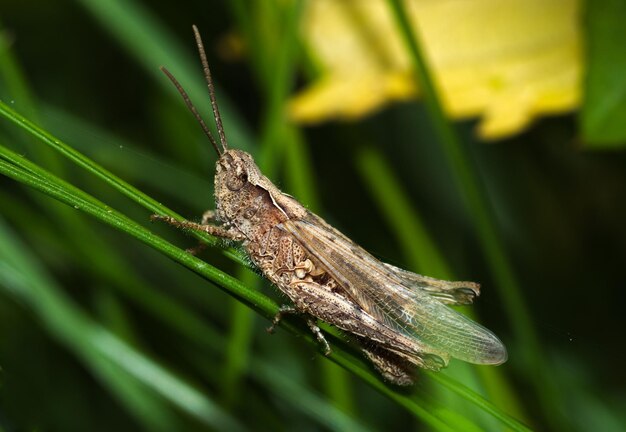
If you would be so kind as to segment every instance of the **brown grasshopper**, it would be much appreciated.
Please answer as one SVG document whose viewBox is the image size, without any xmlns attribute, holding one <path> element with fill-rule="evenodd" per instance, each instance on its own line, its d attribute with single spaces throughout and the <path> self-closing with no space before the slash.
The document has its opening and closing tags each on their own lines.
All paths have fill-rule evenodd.
<svg viewBox="0 0 626 432">
<path fill-rule="evenodd" d="M 451 357 L 477 364 L 500 364 L 507 360 L 506 348 L 493 333 L 447 306 L 471 303 L 479 293 L 479 285 L 471 282 L 449 282 L 415 274 L 381 262 L 303 206 L 294 198 L 281 192 L 259 169 L 248 153 L 228 147 L 215 97 L 212 80 L 202 41 L 197 28 L 193 28 L 207 84 L 219 138 L 219 146 L 182 87 L 166 69 L 161 68 L 174 84 L 209 138 L 219 157 L 216 164 L 215 187 L 216 211 L 206 211 L 201 224 L 177 221 L 170 217 L 157 215 L 151 217 L 182 228 L 202 231 L 212 235 L 242 243 L 253 264 L 292 301 L 293 306 L 283 306 L 275 317 L 271 330 L 287 312 L 302 314 L 328 356 L 331 350 L 317 323 L 317 319 L 322 320 L 354 336 L 365 354 L 386 379 L 398 385 L 412 385 L 415 366 L 435 370 L 445 367 Z"/>
</svg>

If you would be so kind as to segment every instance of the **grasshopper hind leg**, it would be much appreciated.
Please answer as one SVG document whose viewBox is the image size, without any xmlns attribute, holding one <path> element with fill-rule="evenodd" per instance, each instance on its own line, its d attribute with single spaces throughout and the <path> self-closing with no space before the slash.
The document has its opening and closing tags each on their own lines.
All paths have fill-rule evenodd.
<svg viewBox="0 0 626 432">
<path fill-rule="evenodd" d="M 372 363 L 386 381 L 399 386 L 409 386 L 414 384 L 415 378 L 416 366 L 397 355 L 385 349 L 378 344 L 363 338 L 357 338 L 364 354 Z"/>
</svg>

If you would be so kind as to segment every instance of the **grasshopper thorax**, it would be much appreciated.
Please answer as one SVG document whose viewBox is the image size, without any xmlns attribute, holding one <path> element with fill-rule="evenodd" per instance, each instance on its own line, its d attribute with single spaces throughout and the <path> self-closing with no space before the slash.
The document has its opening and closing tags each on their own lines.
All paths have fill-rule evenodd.
<svg viewBox="0 0 626 432">
<path fill-rule="evenodd" d="M 240 150 L 228 149 L 221 154 L 216 164 L 215 187 L 215 198 L 218 218 L 224 223 L 232 226 L 250 239 L 287 218 L 283 211 L 273 200 L 275 186 L 261 173 L 250 154 Z"/>
</svg>

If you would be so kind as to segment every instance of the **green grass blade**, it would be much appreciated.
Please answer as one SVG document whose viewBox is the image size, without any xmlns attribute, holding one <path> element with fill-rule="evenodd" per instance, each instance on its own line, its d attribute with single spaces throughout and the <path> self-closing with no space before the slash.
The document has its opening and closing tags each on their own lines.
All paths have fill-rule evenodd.
<svg viewBox="0 0 626 432">
<path fill-rule="evenodd" d="M 267 318 L 272 317 L 278 309 L 277 305 L 267 297 L 250 289 L 231 277 L 191 255 L 173 246 L 136 223 L 95 199 L 86 200 L 59 186 L 52 175 L 42 170 L 35 174 L 27 172 L 6 161 L 0 160 L 0 173 L 23 183 L 75 208 L 79 209 L 116 228 L 121 230 L 163 253 L 170 258 L 220 286 Z M 337 341 L 332 359 L 344 367 L 364 379 L 375 388 L 391 398 L 427 423 L 436 426 L 438 430 L 447 430 L 445 424 L 409 398 L 399 394 L 389 388 L 370 372 L 359 366 L 357 362 L 339 348 L 345 343 Z M 288 322 L 280 324 L 291 331 L 300 334 L 304 339 L 317 346 L 317 341 L 302 325 L 296 328 Z M 324 329 L 330 334 L 336 333 L 327 327 Z"/>
<path fill-rule="evenodd" d="M 51 134 L 28 120 L 16 112 L 0 100 L 0 114 L 33 135 L 52 148 L 70 160 L 102 180 L 107 184 L 153 213 L 168 215 L 180 220 L 182 220 L 181 216 L 164 206 L 156 200 L 150 197 L 101 166 L 96 163 Z M 190 233 L 205 242 L 211 245 L 216 245 L 218 240 L 213 237 L 199 232 Z M 246 261 L 240 253 L 231 250 L 224 253 L 241 264 L 246 264 Z"/>
<path fill-rule="evenodd" d="M 81 210 L 153 247 L 175 261 L 191 269 L 202 276 L 224 288 L 246 303 L 255 307 L 269 317 L 277 311 L 277 305 L 268 298 L 247 288 L 238 281 L 186 252 L 175 247 L 168 242 L 155 235 L 145 228 L 95 199 L 87 200 L 57 185 L 50 174 L 42 177 L 25 172 L 11 164 L 0 160 L 0 173 L 21 182 L 77 209 Z"/>
<path fill-rule="evenodd" d="M 395 235 L 397 243 L 401 245 L 410 270 L 448 280 L 454 280 L 458 277 L 452 271 L 450 266 L 430 236 L 418 212 L 412 208 L 409 200 L 392 170 L 379 152 L 371 147 L 363 147 L 358 150 L 356 161 L 359 170 L 381 212 L 387 220 Z M 484 387 L 500 407 L 517 414 L 521 412 L 520 406 L 510 386 L 498 369 L 490 368 L 479 368 L 479 375 L 467 365 L 457 365 L 455 372 L 458 379 L 462 382 L 476 384 L 472 387 L 477 388 L 478 383 L 476 378 L 480 378 L 480 387 Z M 475 319 L 472 309 L 461 308 L 461 311 L 470 317 Z"/>
<path fill-rule="evenodd" d="M 62 131 L 63 141 L 72 142 L 73 147 L 102 166 L 115 166 L 116 174 L 130 182 L 147 186 L 154 190 L 175 198 L 176 200 L 193 208 L 198 206 L 198 201 L 211 199 L 213 191 L 213 183 L 212 178 L 196 175 L 181 167 L 144 148 L 139 149 L 132 143 L 77 116 L 54 106 L 42 103 L 41 110 L 44 121 L 42 127 Z M 158 171 L 158 176 L 153 175 Z"/>
<path fill-rule="evenodd" d="M 10 97 L 13 101 L 17 101 L 19 107 L 31 118 L 36 118 L 36 112 L 31 91 L 21 67 L 15 58 L 11 49 L 7 34 L 2 31 L 4 27 L 0 22 L 0 75 L 2 78 L 2 89 L 4 93 L 1 97 Z"/>
<path fill-rule="evenodd" d="M 286 118 L 286 109 L 289 92 L 295 80 L 298 40 L 297 32 L 304 7 L 304 2 L 299 0 L 281 9 L 277 4 L 270 8 L 265 4 L 263 17 L 272 14 L 270 21 L 281 22 L 281 35 L 274 44 L 254 42 L 266 39 L 274 35 L 257 34 L 248 42 L 264 52 L 263 58 L 269 59 L 259 66 L 271 69 L 257 69 L 257 80 L 264 84 L 266 98 L 260 143 L 259 165 L 264 173 L 271 178 L 276 177 L 279 160 L 285 156 L 286 161 L 284 168 L 288 182 L 287 187 L 302 203 L 313 211 L 319 211 L 319 200 L 313 178 L 313 172 L 307 152 L 307 146 L 302 135 L 295 126 L 291 125 Z M 321 364 L 323 379 L 328 395 L 347 412 L 352 412 L 354 408 L 351 393 L 350 378 L 341 370 L 325 362 Z M 257 17 L 258 34 L 266 27 L 265 23 Z M 267 46 L 276 46 L 273 53 Z M 241 26 L 245 28 L 248 20 L 244 20 Z"/>
<path fill-rule="evenodd" d="M 209 280 L 216 283 L 241 300 L 269 318 L 277 311 L 277 305 L 266 297 L 244 286 L 238 281 L 168 243 L 136 223 L 94 199 L 87 199 L 58 186 L 57 180 L 51 175 L 43 171 L 35 175 L 24 171 L 9 163 L 4 162 L 0 164 L 0 172 L 24 183 L 76 208 L 84 211 L 104 222 L 127 233 L 161 252 Z M 0 103 L 0 114 L 2 114 L 66 156 L 115 187 L 138 202 L 149 207 L 157 206 L 165 214 L 171 211 L 135 189 L 71 148 L 17 114 L 4 104 Z M 437 424 L 438 420 L 417 404 L 403 399 L 397 399 L 397 394 L 395 400 L 426 422 Z M 369 376 L 369 382 L 379 382 L 371 373 L 360 371 L 359 376 Z M 348 362 L 341 365 L 355 372 L 355 365 Z M 309 333 L 305 331 L 305 338 L 315 344 Z M 395 392 L 383 392 L 390 395 Z M 285 326 L 294 331 L 290 325 Z"/>
<path fill-rule="evenodd" d="M 370 147 L 363 147 L 358 151 L 356 162 L 361 174 L 380 209 L 387 220 L 389 225 L 394 231 L 396 241 L 402 248 L 404 255 L 409 258 L 414 270 L 426 274 L 443 279 L 453 280 L 452 272 L 449 266 L 435 245 L 423 224 L 421 216 L 409 205 L 401 186 L 379 152 Z"/>
<path fill-rule="evenodd" d="M 225 359 L 221 382 L 222 396 L 225 406 L 230 407 L 235 406 L 238 395 L 242 392 L 241 385 L 248 370 L 250 359 L 253 355 L 252 352 L 252 346 L 255 317 L 251 310 L 239 302 L 235 301 L 231 303 L 232 311 L 232 317 L 230 320 L 230 331 L 227 343 Z M 251 287 L 259 287 L 259 280 L 257 276 L 248 269 L 242 267 L 238 272 L 238 278 L 245 285 Z"/>
<path fill-rule="evenodd" d="M 275 53 L 266 53 L 268 57 L 273 59 L 272 68 L 266 88 L 266 97 L 260 144 L 259 166 L 271 176 L 277 171 L 278 158 L 284 153 L 278 148 L 287 145 L 283 131 L 286 126 L 285 109 L 286 101 L 294 79 L 297 40 L 296 33 L 303 6 L 302 0 L 298 0 L 283 11 L 277 10 L 274 14 L 286 16 L 282 19 L 282 34 Z"/>
<path fill-rule="evenodd" d="M 67 243 L 73 245 L 85 259 L 77 262 L 86 272 L 93 272 L 102 282 L 112 287 L 153 315 L 180 330 L 193 339 L 194 335 L 206 335 L 201 341 L 210 343 L 211 332 L 206 324 L 164 295 L 146 286 L 137 275 L 136 270 L 121 259 L 116 249 L 105 239 L 96 235 L 85 223 L 78 213 L 55 205 L 49 200 L 40 200 L 50 219 L 57 221 L 55 229 L 65 230 Z M 11 94 L 23 109 L 33 113 L 40 110 L 35 108 L 31 93 L 16 61 L 8 49 L 0 60 L 0 71 Z M 40 144 L 34 136 L 28 143 L 28 153 L 58 172 L 64 172 L 59 162 L 60 155 L 53 150 L 34 146 Z M 94 131 L 93 125 L 86 125 L 67 115 L 59 115 L 59 110 L 54 111 L 55 116 L 50 117 L 50 110 L 45 110 L 42 117 L 63 131 L 68 132 L 68 124 L 72 131 Z M 3 158 L 33 173 L 33 165 L 23 158 L 2 147 Z M 23 224 L 24 216 L 16 216 L 12 219 L 25 227 L 25 231 L 31 233 L 36 226 L 46 235 L 45 227 L 40 227 L 40 223 Z M 178 180 L 177 185 L 187 191 L 194 191 L 184 181 L 186 177 L 177 172 L 171 176 Z M 89 148 L 110 148 L 114 140 L 107 141 L 110 147 L 93 145 L 95 141 L 87 139 L 81 140 L 75 142 L 90 142 Z M 150 167 L 150 173 L 159 172 L 161 178 L 170 171 L 160 166 L 156 168 Z M 142 165 L 136 164 L 130 172 L 137 173 Z M 63 182 L 63 187 L 72 188 L 69 184 Z M 82 198 L 89 199 L 90 195 L 82 194 Z M 111 272 L 110 268 L 116 268 L 117 272 Z M 118 167 L 122 164 L 117 156 Z M 123 161 L 129 160 L 127 154 Z M 39 238 L 36 234 L 30 238 Z M 105 136 L 102 141 L 111 137 Z M 23 215 L 30 214 L 26 210 Z M 52 238 L 49 243 L 55 243 Z M 141 161 L 146 162 L 145 156 Z"/>
<path fill-rule="evenodd" d="M 491 403 L 467 387 L 461 384 L 457 381 L 451 379 L 443 374 L 426 372 L 430 379 L 444 386 L 467 399 L 472 401 L 475 405 L 480 407 L 484 410 L 492 415 L 512 430 L 522 432 L 526 432 L 532 430 L 515 419 L 503 413 Z"/>
<path fill-rule="evenodd" d="M 305 144 L 285 119 L 285 109 L 287 97 L 294 79 L 296 60 L 296 33 L 303 6 L 302 0 L 291 4 L 282 6 L 278 4 L 257 4 L 256 7 L 262 10 L 264 14 L 255 16 L 253 11 L 244 7 L 237 2 L 233 2 L 232 9 L 254 53 L 257 79 L 261 86 L 266 98 L 261 130 L 259 165 L 264 174 L 272 178 L 277 178 L 280 159 L 286 154 L 288 161 L 286 165 L 288 180 L 288 188 L 306 204 L 314 208 L 317 204 L 315 189 L 311 180 L 312 176 L 307 157 L 303 157 Z M 341 379 L 340 373 L 335 373 L 333 389 L 342 388 L 341 393 L 345 400 L 349 392 L 344 385 L 348 379 Z M 243 324 L 233 322 L 232 327 L 241 331 L 251 328 L 244 323 L 250 319 L 235 307 L 238 319 L 244 320 Z M 246 348 L 242 345 L 232 349 L 231 353 L 243 353 Z M 271 35 L 262 31 L 267 28 L 269 21 L 273 22 Z M 242 342 L 251 340 L 242 333 L 236 339 Z M 327 362 L 322 362 L 322 368 L 333 367 Z M 272 38 L 274 43 L 265 43 L 267 38 Z M 234 359 L 228 362 L 238 362 Z"/>
<path fill-rule="evenodd" d="M 534 384 L 537 397 L 541 399 L 541 406 L 545 411 L 546 417 L 552 421 L 555 428 L 562 430 L 565 426 L 565 418 L 561 415 L 554 415 L 560 412 L 558 405 L 558 390 L 544 364 L 545 356 L 541 355 L 540 343 L 533 327 L 527 307 L 506 252 L 496 228 L 496 220 L 486 192 L 478 174 L 460 140 L 444 113 L 431 76 L 426 65 L 418 39 L 407 16 L 403 2 L 399 0 L 387 0 L 408 49 L 416 79 L 423 94 L 424 102 L 447 158 L 472 219 L 483 251 L 492 271 L 519 345 L 523 347 L 522 353 L 525 369 L 534 372 L 528 379 Z"/>
<path fill-rule="evenodd" d="M 285 394 L 298 395 L 295 399 L 294 403 L 300 411 L 315 419 L 317 423 L 329 430 L 338 431 L 370 431 L 371 429 L 364 424 L 356 420 L 340 410 L 334 407 L 335 404 L 333 400 L 328 400 L 313 392 L 309 391 L 305 391 L 305 387 L 293 380 L 288 379 L 276 368 L 268 362 L 261 363 L 257 362 L 257 371 L 254 373 L 258 380 L 270 388 L 274 388 L 278 394 Z M 343 373 L 344 369 L 338 369 Z M 327 362 L 335 367 L 333 363 Z"/>
<path fill-rule="evenodd" d="M 26 248 L 0 223 L 0 241 L 4 246 L 0 251 L 0 284 L 8 293 L 21 299 L 29 304 L 46 325 L 46 329 L 95 370 L 95 373 L 104 375 L 103 383 L 110 384 L 112 378 L 119 383 L 111 390 L 124 392 L 122 398 L 128 403 L 131 389 L 119 380 L 129 376 L 186 412 L 208 425 L 218 428 L 226 427 L 242 430 L 239 424 L 223 412 L 213 402 L 157 364 L 132 348 L 88 317 L 69 300 L 29 254 Z M 146 406 L 133 405 L 139 418 L 144 419 Z M 161 416 L 166 423 L 172 423 Z M 138 391 L 138 387 L 131 390 Z M 153 414 L 159 416 L 159 412 Z"/>
<path fill-rule="evenodd" d="M 626 54 L 621 43 L 626 36 L 626 30 L 623 23 L 626 18 L 626 4 L 620 1 L 610 0 L 588 2 L 583 19 L 586 27 L 584 32 L 587 61 L 583 92 L 585 99 L 579 120 L 583 140 L 587 148 L 596 149 L 622 149 L 626 143 L 626 84 L 623 78 L 626 67 Z"/>
<path fill-rule="evenodd" d="M 127 183 L 104 168 L 96 164 L 91 160 L 72 148 L 43 129 L 31 122 L 8 106 L 5 102 L 0 101 L 0 114 L 29 133 L 33 135 L 68 159 L 75 163 L 125 195 L 131 198 L 144 207 L 156 213 L 165 211 L 165 207 L 159 204 L 158 202 Z"/>
<path fill-rule="evenodd" d="M 103 280 L 110 279 L 114 282 L 110 286 L 115 289 L 119 289 L 122 294 L 158 318 L 179 331 L 188 338 L 202 345 L 212 344 L 215 339 L 215 330 L 186 309 L 160 292 L 148 288 L 134 278 L 130 269 L 117 258 L 112 262 L 106 261 L 101 263 L 102 257 L 100 254 L 99 258 L 93 257 L 90 261 L 90 268 L 98 273 L 99 267 L 103 267 L 102 274 Z M 0 157 L 10 162 L 16 166 L 38 177 L 44 181 L 48 174 L 42 172 L 40 168 L 19 155 L 0 145 Z M 97 206 L 101 204 L 91 196 L 58 178 L 54 178 L 53 183 L 81 198 Z M 105 246 L 84 236 L 90 247 L 81 250 L 88 257 L 95 246 L 101 253 Z M 117 268 L 119 272 L 110 272 L 110 268 Z M 108 212 L 112 210 L 105 205 L 104 209 Z M 119 274 L 124 274 L 123 279 L 115 276 Z"/>
</svg>

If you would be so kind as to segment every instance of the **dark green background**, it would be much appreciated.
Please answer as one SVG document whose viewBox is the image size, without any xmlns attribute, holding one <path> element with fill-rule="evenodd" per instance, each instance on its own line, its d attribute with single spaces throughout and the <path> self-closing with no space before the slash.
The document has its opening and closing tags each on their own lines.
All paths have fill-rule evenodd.
<svg viewBox="0 0 626 432">
<path fill-rule="evenodd" d="M 393 177 L 456 277 L 481 282 L 483 291 L 474 308 L 483 323 L 497 334 L 509 349 L 510 360 L 499 368 L 518 405 L 492 401 L 504 411 L 537 429 L 616 430 L 624 426 L 626 372 L 623 346 L 626 246 L 626 157 L 620 147 L 624 140 L 616 112 L 611 119 L 611 150 L 594 150 L 606 140 L 593 124 L 580 132 L 577 114 L 542 119 L 516 137 L 489 144 L 476 141 L 472 122 L 454 124 L 476 175 L 484 185 L 496 219 L 496 229 L 522 293 L 539 346 L 531 362 L 516 335 L 491 267 L 425 109 L 418 101 L 394 105 L 356 123 L 330 123 L 300 130 L 306 159 L 293 159 L 276 149 L 272 179 L 364 247 L 386 261 L 415 270 L 418 265 L 400 236 L 402 224 L 394 224 L 393 211 L 374 191 L 372 183 L 387 177 L 368 164 L 369 156 L 391 168 Z M 267 123 L 268 92 L 262 75 L 248 57 L 232 63 L 217 55 L 225 34 L 241 26 L 234 4 L 247 4 L 247 18 L 262 23 L 264 10 L 255 2 L 110 2 L 123 5 L 119 14 L 111 5 L 95 12 L 96 1 L 4 1 L 0 9 L 0 30 L 31 94 L 32 105 L 18 92 L 4 65 L 0 73 L 0 97 L 13 108 L 164 204 L 193 220 L 212 205 L 213 155 L 206 139 L 157 69 L 160 65 L 192 71 L 195 89 L 200 87 L 201 69 L 196 63 L 191 23 L 200 27 L 219 92 L 239 117 L 224 116 L 232 146 L 247 145 L 256 154 Z M 0 218 L 84 311 L 149 357 L 169 368 L 249 429 L 270 430 L 350 429 L 328 407 L 337 407 L 352 420 L 371 429 L 413 428 L 410 414 L 356 378 L 334 368 L 309 345 L 283 330 L 270 337 L 263 330 L 269 322 L 243 308 L 221 291 L 138 242 L 82 214 L 60 210 L 63 206 L 4 177 L 0 178 Z M 0 430 L 130 430 L 155 428 L 117 396 L 68 345 L 54 336 L 38 312 L 0 283 Z M 149 226 L 148 213 L 67 161 L 50 156 L 44 148 L 3 119 L 0 123 L 1 142 L 184 248 L 196 242 L 166 227 Z M 201 334 L 188 341 L 170 324 L 147 311 L 142 302 L 119 286 L 125 283 L 147 287 L 205 323 L 228 340 L 238 319 L 250 341 L 241 341 L 243 365 L 238 379 L 224 380 L 226 353 L 203 348 Z M 606 32 L 620 8 L 607 0 L 582 17 L 587 47 L 591 47 L 585 116 L 608 96 L 596 82 L 626 73 L 598 28 Z M 484 429 L 499 430 L 501 426 L 470 405 L 461 407 L 428 378 L 417 384 L 417 393 L 429 411 L 438 412 L 453 425 L 460 414 Z M 211 428 L 158 396 L 152 406 L 168 412 L 147 411 L 169 429 L 185 430 Z M 153 57 L 143 57 L 113 29 L 116 25 L 173 40 L 172 46 L 144 44 Z M 313 171 L 314 193 L 303 197 L 285 162 Z M 301 56 L 287 87 L 290 92 L 303 85 L 311 70 L 298 44 L 293 51 Z M 242 278 L 240 269 L 214 248 L 202 257 L 224 271 Z M 84 229 L 107 245 L 90 256 L 82 251 L 80 232 Z M 280 300 L 274 289 L 246 274 L 245 282 Z M 114 253 L 133 274 L 108 266 L 109 254 Z M 552 382 L 534 383 L 540 363 Z M 272 65 L 272 46 L 258 55 Z M 207 99 L 194 98 L 208 118 Z M 159 58 L 158 48 L 176 50 Z M 77 218 L 81 230 L 71 229 Z M 188 64 L 171 64 L 181 58 Z"/>
</svg>

